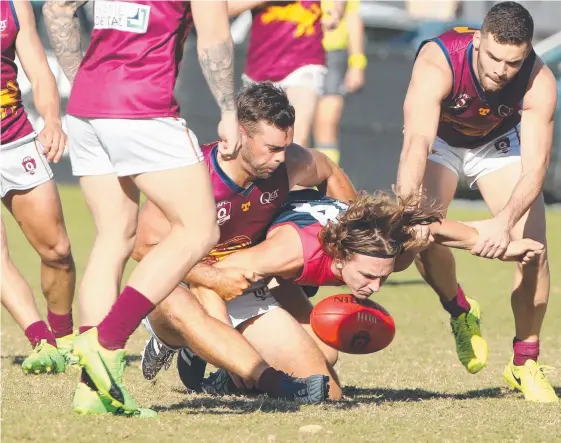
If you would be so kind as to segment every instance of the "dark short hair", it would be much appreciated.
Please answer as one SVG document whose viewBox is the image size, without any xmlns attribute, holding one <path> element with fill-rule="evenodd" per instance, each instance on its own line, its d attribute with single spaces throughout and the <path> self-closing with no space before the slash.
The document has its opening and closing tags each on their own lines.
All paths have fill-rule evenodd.
<svg viewBox="0 0 561 443">
<path fill-rule="evenodd" d="M 498 44 L 507 44 L 519 46 L 525 44 L 531 44 L 533 38 L 534 26 L 533 20 L 528 10 L 518 3 L 511 1 L 505 1 L 497 4 L 490 9 L 483 22 L 481 30 L 484 33 L 491 33 Z"/>
<path fill-rule="evenodd" d="M 237 96 L 236 101 L 239 122 L 246 130 L 251 135 L 257 131 L 257 126 L 259 122 L 264 122 L 286 132 L 294 126 L 295 118 L 295 112 L 294 108 L 290 103 L 286 94 L 281 88 L 277 87 L 271 82 L 254 83 L 250 84 L 242 88 Z"/>
</svg>

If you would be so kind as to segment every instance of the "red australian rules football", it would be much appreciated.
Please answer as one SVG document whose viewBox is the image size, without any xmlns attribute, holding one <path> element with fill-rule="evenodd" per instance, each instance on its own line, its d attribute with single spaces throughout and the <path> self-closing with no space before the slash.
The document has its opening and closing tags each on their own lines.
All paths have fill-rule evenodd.
<svg viewBox="0 0 561 443">
<path fill-rule="evenodd" d="M 342 352 L 352 354 L 367 354 L 379 351 L 387 347 L 393 340 L 395 333 L 395 324 L 391 315 L 379 304 L 369 299 L 360 300 L 349 294 L 341 294 L 328 297 L 317 304 L 311 314 L 311 326 L 318 337 L 326 344 Z"/>
</svg>

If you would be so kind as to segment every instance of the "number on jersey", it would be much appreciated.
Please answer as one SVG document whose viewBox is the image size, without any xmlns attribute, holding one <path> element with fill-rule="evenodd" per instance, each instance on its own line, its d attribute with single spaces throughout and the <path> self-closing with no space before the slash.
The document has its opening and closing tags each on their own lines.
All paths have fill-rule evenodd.
<svg viewBox="0 0 561 443">
<path fill-rule="evenodd" d="M 335 222 L 338 216 L 341 211 L 344 211 L 349 207 L 343 203 L 335 201 L 331 204 L 327 205 L 322 204 L 312 205 L 309 203 L 304 203 L 292 209 L 296 212 L 305 213 L 309 214 L 323 226 L 324 226 L 330 221 Z"/>
</svg>

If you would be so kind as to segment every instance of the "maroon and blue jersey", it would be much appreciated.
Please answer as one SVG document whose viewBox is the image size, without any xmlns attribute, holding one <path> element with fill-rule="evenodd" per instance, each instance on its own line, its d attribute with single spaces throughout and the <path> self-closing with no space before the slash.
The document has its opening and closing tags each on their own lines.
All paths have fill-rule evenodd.
<svg viewBox="0 0 561 443">
<path fill-rule="evenodd" d="M 348 205 L 328 197 L 322 197 L 316 190 L 302 190 L 290 193 L 289 198 L 272 224 L 270 230 L 285 225 L 290 225 L 296 230 L 300 237 L 304 258 L 304 265 L 301 275 L 293 281 L 303 286 L 340 286 L 345 284 L 339 276 L 335 275 L 331 269 L 333 258 L 326 253 L 319 239 L 319 235 L 323 227 L 329 222 L 336 222 L 340 213 L 346 211 Z"/>
<path fill-rule="evenodd" d="M 247 188 L 241 187 L 226 175 L 220 166 L 217 157 L 218 151 L 216 142 L 201 147 L 202 152 L 209 170 L 216 204 L 217 218 L 220 229 L 220 238 L 218 243 L 204 260 L 207 263 L 212 263 L 222 259 L 229 254 L 243 248 L 251 247 L 264 239 L 268 227 L 288 195 L 289 189 L 289 181 L 285 165 L 281 164 L 277 170 L 269 178 L 256 180 Z"/>
<path fill-rule="evenodd" d="M 452 147 L 475 148 L 495 139 L 518 125 L 521 119 L 522 101 L 528 86 L 536 57 L 533 48 L 516 76 L 500 91 L 493 93 L 483 91 L 473 67 L 473 33 L 477 30 L 465 27 L 456 27 L 435 38 L 423 41 L 420 46 L 419 51 L 428 42 L 435 42 L 441 48 L 445 55 L 453 75 L 453 87 L 447 98 L 442 102 L 440 120 L 437 135 Z"/>
</svg>

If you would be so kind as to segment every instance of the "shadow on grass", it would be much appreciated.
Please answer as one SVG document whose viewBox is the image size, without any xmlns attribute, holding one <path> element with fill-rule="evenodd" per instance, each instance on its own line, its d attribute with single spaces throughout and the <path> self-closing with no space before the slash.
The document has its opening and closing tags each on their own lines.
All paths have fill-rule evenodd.
<svg viewBox="0 0 561 443">
<path fill-rule="evenodd" d="M 344 400 L 340 402 L 329 402 L 321 406 L 330 409 L 350 409 L 366 404 L 376 404 L 407 402 L 418 402 L 430 400 L 443 400 L 447 399 L 460 400 L 501 398 L 508 396 L 506 388 L 488 388 L 468 391 L 463 393 L 451 393 L 431 391 L 420 389 L 363 388 L 354 386 L 348 386 L 343 389 Z M 273 413 L 280 412 L 296 412 L 300 409 L 299 405 L 289 402 L 270 399 L 264 396 L 254 397 L 231 396 L 227 397 L 215 397 L 193 396 L 185 400 L 185 401 L 167 406 L 159 405 L 151 406 L 157 411 L 185 410 L 189 413 L 221 415 L 240 414 L 259 412 Z M 561 396 L 561 387 L 556 387 L 556 392 Z M 175 390 L 182 393 L 185 391 Z"/>
<path fill-rule="evenodd" d="M 462 393 L 452 393 L 429 391 L 422 389 L 363 388 L 354 386 L 348 386 L 343 388 L 343 393 L 346 398 L 344 402 L 340 403 L 341 407 L 351 407 L 357 404 L 367 404 L 371 403 L 378 404 L 392 402 L 415 402 L 436 399 L 451 399 L 458 400 L 500 398 L 504 396 L 504 390 L 498 387 L 473 390 Z"/>
<path fill-rule="evenodd" d="M 184 410 L 190 414 L 231 415 L 261 412 L 267 413 L 292 412 L 298 412 L 301 406 L 292 402 L 270 399 L 265 396 L 249 397 L 240 396 L 214 397 L 202 396 L 199 395 L 195 396 L 190 396 L 184 401 L 170 405 L 154 405 L 150 407 L 158 412 Z"/>
</svg>

